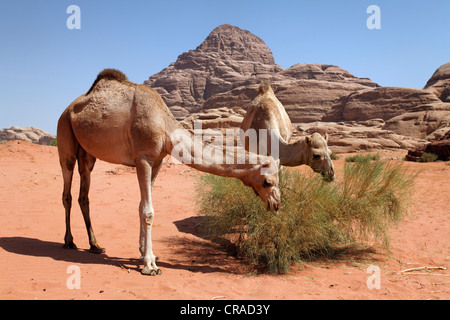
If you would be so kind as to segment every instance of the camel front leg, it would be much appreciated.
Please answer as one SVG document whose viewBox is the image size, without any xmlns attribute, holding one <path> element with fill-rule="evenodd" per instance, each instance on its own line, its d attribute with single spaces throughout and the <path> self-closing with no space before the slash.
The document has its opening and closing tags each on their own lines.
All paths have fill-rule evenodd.
<svg viewBox="0 0 450 320">
<path fill-rule="evenodd" d="M 140 226 L 140 244 L 139 248 L 141 253 L 144 264 L 144 266 L 141 273 L 145 275 L 154 275 L 161 274 L 161 270 L 156 266 L 156 258 L 153 253 L 152 246 L 151 233 L 154 217 L 154 211 L 151 198 L 151 188 L 152 166 L 145 160 L 140 160 L 136 165 L 137 172 L 141 196 L 141 200 L 139 208 Z"/>
</svg>

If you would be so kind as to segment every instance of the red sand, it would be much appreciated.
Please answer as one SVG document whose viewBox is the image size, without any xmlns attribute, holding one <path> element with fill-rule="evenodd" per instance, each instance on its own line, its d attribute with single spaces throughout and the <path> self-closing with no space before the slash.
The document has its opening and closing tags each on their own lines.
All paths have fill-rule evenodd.
<svg viewBox="0 0 450 320">
<path fill-rule="evenodd" d="M 74 175 L 73 193 L 72 230 L 78 250 L 62 249 L 64 233 L 64 210 L 61 202 L 62 182 L 56 148 L 14 141 L 0 144 L 0 299 L 262 299 L 450 299 L 450 270 L 422 270 L 401 274 L 402 270 L 426 266 L 448 266 L 450 259 L 449 241 L 450 233 L 450 165 L 444 162 L 427 164 L 405 163 L 410 169 L 422 171 L 417 180 L 410 217 L 391 230 L 391 252 L 387 252 L 376 246 L 347 254 L 345 259 L 310 262 L 295 266 L 288 275 L 261 275 L 238 259 L 227 255 L 216 245 L 202 238 L 196 227 L 195 198 L 193 175 L 198 173 L 185 165 L 164 165 L 155 183 L 153 198 L 156 216 L 152 234 L 155 255 L 160 257 L 158 265 L 163 271 L 161 276 L 149 277 L 140 274 L 138 243 L 138 204 L 140 199 L 136 176 L 133 169 L 98 161 L 93 173 L 90 197 L 93 226 L 98 242 L 107 249 L 105 254 L 98 255 L 87 252 L 89 246 L 82 216 L 77 202 L 79 182 L 78 173 Z M 373 274 L 365 272 L 371 264 L 380 268 L 380 289 L 368 289 L 367 278 Z M 69 289 L 73 275 L 71 266 L 79 267 L 80 276 L 80 289 Z M 338 172 L 343 169 L 344 157 L 334 162 Z M 398 158 L 406 153 L 387 153 Z"/>
</svg>

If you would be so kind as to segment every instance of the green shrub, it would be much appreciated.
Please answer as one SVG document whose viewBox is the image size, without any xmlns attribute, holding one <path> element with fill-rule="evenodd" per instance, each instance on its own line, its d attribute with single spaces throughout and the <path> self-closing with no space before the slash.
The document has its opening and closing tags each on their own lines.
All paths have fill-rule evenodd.
<svg viewBox="0 0 450 320">
<path fill-rule="evenodd" d="M 339 160 L 340 158 L 340 156 L 338 154 L 334 153 L 332 153 L 331 158 L 333 160 Z"/>
<path fill-rule="evenodd" d="M 423 153 L 418 161 L 419 162 L 424 162 L 424 163 L 428 162 L 432 162 L 437 161 L 438 157 L 439 156 L 433 153 L 429 153 L 425 152 L 426 153 Z"/>
<path fill-rule="evenodd" d="M 347 162 L 354 162 L 365 163 L 371 161 L 376 161 L 380 160 L 380 155 L 378 154 L 371 154 L 363 155 L 359 154 L 354 156 L 346 157 L 345 160 Z"/>
<path fill-rule="evenodd" d="M 57 138 L 56 138 L 52 140 L 50 144 L 50 146 L 57 146 Z"/>
<path fill-rule="evenodd" d="M 391 165 L 384 162 L 377 161 L 371 162 L 346 164 L 341 181 L 331 183 L 323 182 L 319 175 L 306 176 L 293 169 L 283 169 L 280 173 L 280 187 L 282 202 L 278 216 L 266 210 L 262 202 L 250 188 L 244 186 L 238 179 L 226 178 L 208 174 L 199 176 L 196 186 L 198 213 L 204 217 L 200 224 L 205 236 L 229 249 L 248 262 L 255 263 L 272 273 L 284 273 L 290 270 L 291 262 L 326 256 L 331 256 L 337 246 L 372 239 L 379 240 L 387 249 L 389 245 L 388 232 L 389 226 L 402 219 L 406 212 L 409 197 L 415 175 L 409 174 L 399 165 Z"/>
</svg>

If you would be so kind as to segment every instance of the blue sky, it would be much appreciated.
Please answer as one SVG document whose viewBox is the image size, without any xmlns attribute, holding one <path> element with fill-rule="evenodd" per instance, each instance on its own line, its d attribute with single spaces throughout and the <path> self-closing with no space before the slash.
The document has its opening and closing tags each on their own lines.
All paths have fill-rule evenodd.
<svg viewBox="0 0 450 320">
<path fill-rule="evenodd" d="M 217 25 L 228 23 L 250 31 L 264 40 L 273 52 L 276 63 L 286 69 L 297 63 L 318 63 L 338 65 L 359 77 L 368 77 L 382 86 L 396 86 L 422 88 L 435 70 L 441 65 L 450 61 L 450 0 L 411 1 L 401 0 L 315 0 L 268 1 L 236 0 L 129 1 L 83 0 L 1 0 L 0 5 L 0 96 L 0 129 L 12 126 L 34 126 L 55 134 L 57 121 L 61 113 L 75 98 L 88 90 L 99 71 L 109 67 L 121 69 L 132 82 L 141 83 L 176 60 L 179 54 L 197 47 Z M 69 30 L 65 24 L 70 15 L 66 11 L 71 4 L 78 5 L 81 11 L 81 30 Z M 370 30 L 365 25 L 370 15 L 366 11 L 369 5 L 378 5 L 381 11 L 381 30 Z"/>
</svg>

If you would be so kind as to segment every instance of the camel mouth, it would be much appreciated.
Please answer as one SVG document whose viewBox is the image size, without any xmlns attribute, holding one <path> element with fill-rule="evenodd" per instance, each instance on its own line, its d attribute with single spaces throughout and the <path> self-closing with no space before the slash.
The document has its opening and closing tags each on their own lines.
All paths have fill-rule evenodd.
<svg viewBox="0 0 450 320">
<path fill-rule="evenodd" d="M 269 211 L 270 211 L 276 215 L 278 215 L 278 213 L 280 205 L 280 201 L 276 200 L 274 200 L 268 199 L 266 205 L 266 210 Z"/>
<path fill-rule="evenodd" d="M 321 175 L 323 180 L 327 182 L 331 182 L 335 180 L 335 175 L 334 173 L 330 174 L 327 174 L 322 172 Z"/>
</svg>

